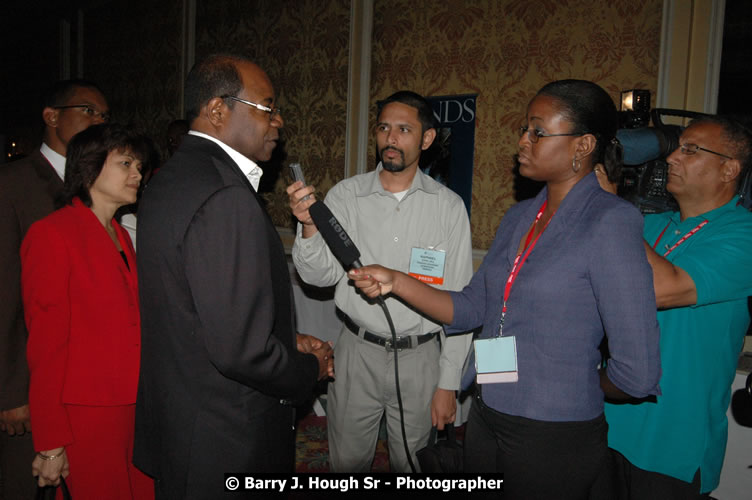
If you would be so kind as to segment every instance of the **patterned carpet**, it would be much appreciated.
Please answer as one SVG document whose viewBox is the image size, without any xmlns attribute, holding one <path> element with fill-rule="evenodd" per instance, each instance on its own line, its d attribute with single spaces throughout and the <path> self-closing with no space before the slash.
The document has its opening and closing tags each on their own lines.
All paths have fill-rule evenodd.
<svg viewBox="0 0 752 500">
<path fill-rule="evenodd" d="M 312 473 L 329 472 L 327 430 L 326 416 L 317 417 L 312 411 L 298 422 L 296 437 L 296 472 L 303 473 L 308 472 Z M 390 472 L 387 443 L 385 437 L 385 431 L 382 427 L 377 444 L 374 461 L 372 465 L 371 472 Z M 457 439 L 461 442 L 464 436 L 464 426 L 456 427 Z"/>
</svg>

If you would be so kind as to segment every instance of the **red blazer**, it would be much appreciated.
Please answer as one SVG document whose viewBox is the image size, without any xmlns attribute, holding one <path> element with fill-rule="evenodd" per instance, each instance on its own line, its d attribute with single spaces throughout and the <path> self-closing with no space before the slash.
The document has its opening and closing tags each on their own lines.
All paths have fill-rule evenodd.
<svg viewBox="0 0 752 500">
<path fill-rule="evenodd" d="M 22 294 L 28 331 L 27 356 L 30 374 L 29 398 L 35 449 L 46 450 L 70 444 L 73 439 L 64 404 L 74 404 L 97 406 L 127 405 L 135 403 L 140 359 L 140 324 L 135 253 L 127 232 L 113 221 L 121 245 L 126 255 L 130 271 L 106 231 L 91 210 L 75 198 L 72 206 L 66 206 L 32 225 L 21 246 L 22 276 Z"/>
</svg>

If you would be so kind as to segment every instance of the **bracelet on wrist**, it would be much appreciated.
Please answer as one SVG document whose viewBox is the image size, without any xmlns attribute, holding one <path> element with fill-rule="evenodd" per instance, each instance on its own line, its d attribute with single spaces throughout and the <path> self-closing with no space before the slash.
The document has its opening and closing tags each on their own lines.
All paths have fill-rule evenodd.
<svg viewBox="0 0 752 500">
<path fill-rule="evenodd" d="M 40 452 L 37 452 L 37 455 L 42 459 L 48 461 L 54 460 L 58 458 L 63 455 L 64 450 L 59 453 L 55 455 L 46 455 Z"/>
</svg>

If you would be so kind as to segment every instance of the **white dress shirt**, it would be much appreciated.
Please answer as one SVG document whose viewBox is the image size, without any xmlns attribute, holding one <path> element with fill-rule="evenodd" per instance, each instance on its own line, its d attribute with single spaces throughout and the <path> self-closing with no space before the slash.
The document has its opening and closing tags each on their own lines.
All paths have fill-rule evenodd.
<svg viewBox="0 0 752 500">
<path fill-rule="evenodd" d="M 201 137 L 212 141 L 218 144 L 235 162 L 241 170 L 248 178 L 254 189 L 254 190 L 258 191 L 259 184 L 263 171 L 257 164 L 240 153 L 216 138 L 211 136 L 194 130 L 190 130 L 189 134 Z"/>
<path fill-rule="evenodd" d="M 53 150 L 46 143 L 42 143 L 40 150 L 41 154 L 46 158 L 60 178 L 62 180 L 64 180 L 66 158 Z"/>
</svg>

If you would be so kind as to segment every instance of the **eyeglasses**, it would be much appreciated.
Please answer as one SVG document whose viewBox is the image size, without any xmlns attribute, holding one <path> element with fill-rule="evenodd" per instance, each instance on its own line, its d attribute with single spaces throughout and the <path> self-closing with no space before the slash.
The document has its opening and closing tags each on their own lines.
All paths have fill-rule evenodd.
<svg viewBox="0 0 752 500">
<path fill-rule="evenodd" d="M 537 143 L 540 138 L 550 137 L 567 136 L 580 136 L 585 134 L 577 133 L 548 134 L 534 128 L 531 129 L 527 126 L 521 126 L 519 129 L 519 136 L 522 137 L 526 132 L 529 139 L 532 143 Z"/>
<path fill-rule="evenodd" d="M 733 159 L 732 157 L 701 147 L 695 144 L 689 143 L 681 144 L 679 148 L 681 152 L 686 155 L 694 155 L 700 150 L 722 157 L 728 159 Z"/>
<path fill-rule="evenodd" d="M 76 104 L 72 105 L 68 105 L 52 106 L 53 109 L 63 109 L 80 108 L 88 116 L 94 118 L 98 117 L 104 122 L 109 122 L 111 116 L 109 112 L 105 112 L 99 111 L 93 107 L 89 105 L 85 104 Z"/>
<path fill-rule="evenodd" d="M 269 113 L 269 120 L 270 122 L 281 115 L 282 110 L 279 107 L 271 108 L 267 106 L 249 101 L 234 96 L 228 95 L 224 95 L 219 98 L 225 99 L 229 99 L 240 102 L 247 105 L 254 107 L 262 111 Z"/>
</svg>

